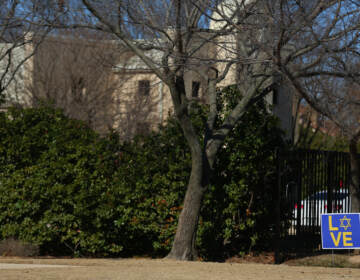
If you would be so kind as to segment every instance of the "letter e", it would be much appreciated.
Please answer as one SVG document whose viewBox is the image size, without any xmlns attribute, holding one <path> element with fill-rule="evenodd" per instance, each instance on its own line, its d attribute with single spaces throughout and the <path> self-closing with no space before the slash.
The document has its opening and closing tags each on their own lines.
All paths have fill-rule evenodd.
<svg viewBox="0 0 360 280">
<path fill-rule="evenodd" d="M 352 236 L 351 238 L 352 232 L 343 232 L 343 246 L 346 247 L 353 246 L 353 243 L 348 243 L 348 241 L 352 241 Z"/>
</svg>

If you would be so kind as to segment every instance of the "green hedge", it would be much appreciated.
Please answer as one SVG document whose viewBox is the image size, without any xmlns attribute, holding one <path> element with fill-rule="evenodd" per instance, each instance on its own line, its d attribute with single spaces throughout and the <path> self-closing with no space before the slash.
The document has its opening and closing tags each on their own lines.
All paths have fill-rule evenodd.
<svg viewBox="0 0 360 280">
<path fill-rule="evenodd" d="M 3 238 L 14 237 L 40 245 L 44 253 L 60 254 L 69 253 L 99 254 L 116 253 L 122 250 L 122 245 L 115 241 L 119 239 L 116 230 L 109 230 L 109 225 L 105 225 L 106 219 L 113 210 L 114 197 L 107 196 L 108 187 L 113 185 L 112 177 L 116 167 L 113 162 L 117 158 L 116 153 L 120 146 L 110 138 L 102 139 L 81 122 L 67 119 L 60 111 L 47 108 L 40 109 L 12 109 L 6 114 L 1 114 L 0 135 L 1 142 L 0 161 L 0 233 Z"/>
<path fill-rule="evenodd" d="M 6 113 L 0 114 L 0 234 L 3 239 L 13 237 L 39 245 L 43 254 L 67 254 L 85 256 L 120 256 L 143 255 L 163 256 L 169 251 L 175 231 L 190 171 L 191 161 L 189 151 L 179 127 L 173 119 L 157 133 L 136 138 L 130 143 L 121 143 L 114 133 L 102 138 L 81 122 L 66 118 L 61 111 L 49 108 L 27 109 L 13 109 Z M 207 259 L 214 259 L 251 250 L 261 250 L 269 248 L 274 228 L 272 219 L 273 203 L 273 191 L 274 153 L 275 147 L 282 144 L 281 133 L 277 126 L 276 119 L 267 113 L 264 104 L 257 104 L 247 113 L 242 124 L 236 127 L 221 150 L 211 185 L 203 203 L 198 235 L 198 245 L 202 256 Z M 201 135 L 207 108 L 196 108 L 194 115 L 194 121 Z"/>
</svg>

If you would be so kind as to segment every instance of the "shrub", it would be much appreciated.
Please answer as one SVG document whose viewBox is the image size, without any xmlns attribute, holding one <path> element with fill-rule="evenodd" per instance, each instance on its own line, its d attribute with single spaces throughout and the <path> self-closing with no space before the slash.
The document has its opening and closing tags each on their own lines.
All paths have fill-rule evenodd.
<svg viewBox="0 0 360 280">
<path fill-rule="evenodd" d="M 1 140 L 0 163 L 0 191 L 2 195 L 0 199 L 0 233 L 3 238 L 14 237 L 40 246 L 43 253 L 60 254 L 69 253 L 69 248 L 72 254 L 104 254 L 121 251 L 122 245 L 117 242 L 118 234 L 105 225 L 107 212 L 113 211 L 113 198 L 107 197 L 108 187 L 112 180 L 112 174 L 116 168 L 113 160 L 116 156 L 119 145 L 110 138 L 102 139 L 82 122 L 68 119 L 60 111 L 47 108 L 22 110 L 13 108 L 6 114 L 2 114 L 0 136 Z"/>
<path fill-rule="evenodd" d="M 283 133 L 278 127 L 278 120 L 271 115 L 263 102 L 258 102 L 245 114 L 241 123 L 237 125 L 226 140 L 221 150 L 209 188 L 203 202 L 198 231 L 198 245 L 202 257 L 209 259 L 217 259 L 236 254 L 257 250 L 271 249 L 271 241 L 275 234 L 273 214 L 274 207 L 275 159 L 276 148 L 284 146 Z M 117 176 L 130 184 L 123 182 L 117 185 L 130 188 L 126 194 L 129 198 L 129 204 L 125 207 L 131 214 L 126 220 L 122 220 L 122 224 L 132 223 L 141 232 L 147 233 L 141 238 L 137 237 L 142 243 L 152 245 L 152 250 L 163 255 L 170 250 L 189 176 L 191 163 L 190 153 L 179 126 L 176 121 L 170 118 L 168 124 L 157 134 L 139 138 L 133 143 L 128 145 L 129 151 L 123 154 L 129 157 L 124 161 L 128 168 L 119 168 Z M 193 120 L 200 136 L 203 135 L 207 107 L 193 107 Z M 230 88 L 224 93 L 222 105 L 232 106 L 230 98 L 234 96 L 234 90 Z M 224 117 L 229 108 L 220 108 L 219 117 Z M 149 232 L 155 239 L 147 239 Z"/>
<path fill-rule="evenodd" d="M 81 122 L 66 118 L 61 111 L 48 108 L 33 109 L 11 109 L 8 113 L 0 115 L 0 193 L 0 233 L 3 238 L 14 238 L 39 246 L 42 254 L 63 254 L 99 256 L 126 256 L 144 254 L 163 256 L 169 251 L 176 228 L 191 168 L 190 153 L 179 126 L 173 118 L 157 133 L 135 138 L 131 143 L 121 143 L 114 133 L 102 138 Z M 272 186 L 275 147 L 282 144 L 281 133 L 277 126 L 276 119 L 269 114 L 263 103 L 259 102 L 246 113 L 242 122 L 234 129 L 221 150 L 209 189 L 204 199 L 198 233 L 198 243 L 201 255 L 209 260 L 255 249 L 266 248 L 273 232 L 273 223 L 271 219 L 273 198 Z M 204 121 L 207 110 L 206 106 L 194 108 L 193 119 L 198 132 L 204 131 Z M 219 118 L 224 117 L 234 95 L 231 88 L 223 96 L 226 106 L 220 110 Z"/>
<path fill-rule="evenodd" d="M 116 196 L 121 198 L 122 203 L 116 207 L 122 213 L 115 222 L 120 231 L 127 232 L 123 236 L 127 245 L 124 250 L 127 254 L 140 253 L 163 255 L 169 250 L 176 228 L 178 216 L 181 210 L 182 200 L 184 196 L 190 171 L 191 162 L 190 155 L 180 129 L 174 120 L 170 119 L 168 125 L 159 133 L 155 133 L 149 136 L 139 137 L 131 143 L 124 144 L 122 152 L 119 159 L 120 163 L 118 170 L 114 173 L 114 187 L 116 191 Z M 144 251 L 139 251 L 142 247 Z"/>
<path fill-rule="evenodd" d="M 211 259 L 227 257 L 232 255 L 248 253 L 254 250 L 271 250 L 275 232 L 274 205 L 275 196 L 274 189 L 276 185 L 276 149 L 286 147 L 283 138 L 283 133 L 279 128 L 277 118 L 270 113 L 264 101 L 260 100 L 249 108 L 241 120 L 226 139 L 219 154 L 210 188 L 203 203 L 200 233 L 200 248 L 206 249 L 201 251 L 204 256 Z M 234 87 L 229 87 L 220 96 L 220 118 L 224 118 L 235 105 L 235 100 L 241 97 Z"/>
</svg>

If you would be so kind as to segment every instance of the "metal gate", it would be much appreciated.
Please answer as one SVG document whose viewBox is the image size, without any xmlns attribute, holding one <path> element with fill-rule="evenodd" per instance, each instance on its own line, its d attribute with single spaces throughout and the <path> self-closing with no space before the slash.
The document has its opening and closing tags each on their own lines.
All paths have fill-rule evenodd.
<svg viewBox="0 0 360 280">
<path fill-rule="evenodd" d="M 286 220 L 287 223 L 283 232 L 283 237 L 290 236 L 312 235 L 315 236 L 320 236 L 320 214 L 325 213 L 343 213 L 350 212 L 351 207 L 351 203 L 349 191 L 350 179 L 350 159 L 347 153 L 328 151 L 299 150 L 295 151 L 278 153 L 278 174 L 280 197 L 280 213 L 287 213 L 288 217 Z"/>
</svg>

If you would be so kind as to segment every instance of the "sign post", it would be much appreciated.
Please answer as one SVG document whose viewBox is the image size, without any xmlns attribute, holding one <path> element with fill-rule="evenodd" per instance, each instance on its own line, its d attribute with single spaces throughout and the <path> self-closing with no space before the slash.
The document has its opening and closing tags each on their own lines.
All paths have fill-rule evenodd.
<svg viewBox="0 0 360 280">
<path fill-rule="evenodd" d="M 330 213 L 328 214 L 321 214 L 321 229 L 322 249 L 360 249 L 360 213 Z"/>
</svg>

